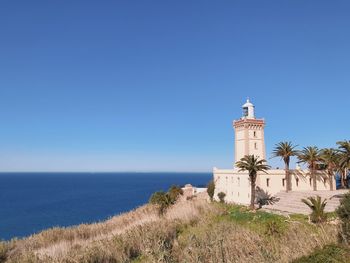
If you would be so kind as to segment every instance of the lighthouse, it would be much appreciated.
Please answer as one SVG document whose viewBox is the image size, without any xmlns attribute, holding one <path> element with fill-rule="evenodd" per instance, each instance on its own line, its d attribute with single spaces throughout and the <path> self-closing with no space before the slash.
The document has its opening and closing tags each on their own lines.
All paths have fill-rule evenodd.
<svg viewBox="0 0 350 263">
<path fill-rule="evenodd" d="M 264 119 L 257 119 L 255 116 L 255 108 L 253 104 L 247 99 L 246 103 L 242 107 L 242 117 L 238 120 L 233 121 L 233 125 L 235 137 L 234 146 L 234 164 L 246 155 L 254 155 L 262 159 L 266 159 L 265 143 L 264 138 L 264 131 L 265 123 Z"/>
</svg>

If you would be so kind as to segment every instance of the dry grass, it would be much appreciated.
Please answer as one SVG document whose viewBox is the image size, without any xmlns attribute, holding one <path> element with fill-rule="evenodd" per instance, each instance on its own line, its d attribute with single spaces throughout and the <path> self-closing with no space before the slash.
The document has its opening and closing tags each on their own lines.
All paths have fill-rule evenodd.
<svg viewBox="0 0 350 263">
<path fill-rule="evenodd" d="M 186 201 L 182 199 L 167 211 L 163 217 L 158 216 L 158 212 L 154 207 L 146 205 L 127 213 L 112 218 L 104 222 L 67 228 L 55 228 L 45 231 L 22 240 L 13 241 L 2 246 L 8 259 L 2 262 L 34 262 L 72 263 L 77 262 L 87 263 L 96 262 L 204 262 L 288 262 L 301 256 L 309 254 L 313 249 L 336 241 L 337 225 L 325 225 L 321 227 L 310 226 L 307 222 L 298 221 L 276 216 L 277 222 L 282 222 L 282 226 L 288 230 L 280 232 L 279 225 L 270 224 L 275 218 L 268 218 L 268 222 L 263 221 L 259 216 L 252 215 L 243 223 L 232 219 L 232 206 L 209 204 L 203 199 Z M 267 226 L 271 231 L 264 231 Z"/>
<path fill-rule="evenodd" d="M 314 231 L 304 225 L 291 223 L 286 232 L 280 236 L 267 236 L 261 235 L 245 227 L 225 221 L 220 221 L 211 225 L 209 224 L 204 227 L 196 227 L 185 235 L 179 238 L 179 244 L 176 249 L 176 253 L 181 255 L 181 259 L 187 262 L 290 262 L 290 260 L 309 254 L 314 248 L 323 246 L 336 241 L 336 232 L 334 227 L 328 227 Z"/>
</svg>

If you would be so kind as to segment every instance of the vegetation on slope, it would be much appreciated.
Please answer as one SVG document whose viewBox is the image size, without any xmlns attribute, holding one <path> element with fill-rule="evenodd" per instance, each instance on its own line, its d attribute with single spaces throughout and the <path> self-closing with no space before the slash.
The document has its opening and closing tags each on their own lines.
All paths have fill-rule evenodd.
<svg viewBox="0 0 350 263">
<path fill-rule="evenodd" d="M 183 194 L 183 191 L 181 187 L 174 185 L 173 186 L 172 185 L 168 191 L 168 192 L 159 191 L 154 193 L 150 198 L 149 203 L 155 205 L 158 209 L 159 215 L 163 215 L 165 212 L 170 206 L 175 204 L 179 197 L 179 196 Z"/>
<path fill-rule="evenodd" d="M 251 211 L 244 207 L 217 203 L 209 203 L 205 200 L 199 199 L 186 200 L 183 196 L 172 206 L 167 209 L 163 215 L 159 215 L 157 207 L 150 205 L 146 205 L 126 214 L 114 217 L 105 222 L 68 228 L 54 228 L 21 240 L 3 243 L 0 247 L 0 262 L 52 262 L 61 263 L 80 262 L 84 263 L 93 262 L 287 262 L 309 254 L 312 250 L 337 242 L 337 226 L 330 224 L 325 224 L 320 227 L 308 223 L 307 218 L 299 216 L 289 218 L 260 211 Z"/>
<path fill-rule="evenodd" d="M 347 244 L 345 245 L 350 245 L 350 193 L 347 193 L 342 199 L 340 205 L 336 211 L 336 212 L 338 216 L 341 221 L 341 226 L 339 234 L 339 237 L 341 242 Z"/>
<path fill-rule="evenodd" d="M 340 226 L 338 234 L 339 238 L 339 243 L 327 245 L 322 248 L 318 248 L 311 254 L 307 256 L 304 256 L 293 262 L 298 263 L 306 263 L 310 262 L 315 263 L 329 263 L 350 262 L 350 252 L 349 248 L 350 238 L 349 240 L 350 234 L 350 193 L 346 193 L 343 197 L 340 205 L 336 211 L 335 214 L 340 221 Z"/>
<path fill-rule="evenodd" d="M 313 253 L 307 256 L 304 256 L 292 262 L 295 263 L 337 263 L 350 262 L 350 253 L 349 248 L 348 248 L 344 246 L 334 244 L 330 244 L 320 249 L 315 250 Z"/>
</svg>

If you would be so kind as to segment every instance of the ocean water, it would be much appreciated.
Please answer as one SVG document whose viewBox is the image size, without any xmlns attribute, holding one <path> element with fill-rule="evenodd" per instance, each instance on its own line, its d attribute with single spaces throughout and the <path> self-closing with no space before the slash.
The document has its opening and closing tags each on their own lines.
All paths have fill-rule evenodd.
<svg viewBox="0 0 350 263">
<path fill-rule="evenodd" d="M 189 183 L 196 186 L 205 186 L 212 176 L 210 173 L 0 173 L 0 239 L 8 240 L 14 237 L 23 237 L 54 226 L 69 226 L 84 223 L 88 223 L 100 221 L 115 215 L 135 208 L 147 202 L 152 193 L 159 190 L 166 190 L 173 184 L 182 185 Z"/>
</svg>

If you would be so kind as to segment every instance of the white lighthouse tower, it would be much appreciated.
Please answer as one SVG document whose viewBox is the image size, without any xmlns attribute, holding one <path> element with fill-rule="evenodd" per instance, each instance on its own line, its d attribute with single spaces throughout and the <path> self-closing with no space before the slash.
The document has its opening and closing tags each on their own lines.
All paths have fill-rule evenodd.
<svg viewBox="0 0 350 263">
<path fill-rule="evenodd" d="M 238 120 L 233 121 L 233 125 L 235 133 L 234 155 L 235 155 L 234 161 L 236 162 L 246 155 L 253 155 L 257 156 L 262 159 L 266 158 L 265 148 L 264 133 L 265 122 L 264 119 L 257 119 L 255 116 L 255 108 L 253 104 L 247 99 L 246 103 L 242 106 L 243 112 L 243 116 Z"/>
</svg>

